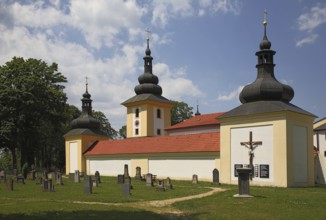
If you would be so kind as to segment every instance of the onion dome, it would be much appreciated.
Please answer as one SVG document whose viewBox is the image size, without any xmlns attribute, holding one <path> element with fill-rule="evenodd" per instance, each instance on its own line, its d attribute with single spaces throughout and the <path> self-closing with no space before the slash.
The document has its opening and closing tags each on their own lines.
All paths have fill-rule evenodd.
<svg viewBox="0 0 326 220">
<path fill-rule="evenodd" d="M 100 129 L 100 121 L 92 116 L 92 101 L 91 96 L 88 92 L 88 83 L 86 83 L 86 90 L 84 94 L 83 93 L 83 98 L 81 99 L 82 103 L 82 112 L 80 116 L 72 121 L 71 124 L 73 129 L 80 128 L 86 128 L 98 130 Z"/>
<path fill-rule="evenodd" d="M 159 81 L 157 76 L 152 73 L 152 62 L 153 58 L 151 55 L 151 51 L 149 47 L 149 38 L 147 38 L 147 47 L 145 52 L 144 61 L 144 73 L 138 77 L 139 85 L 136 86 L 134 90 L 137 95 L 148 93 L 146 94 L 152 94 L 160 96 L 162 95 L 162 89 L 158 84 Z"/>
<path fill-rule="evenodd" d="M 266 29 L 267 23 L 265 18 L 263 23 L 264 27 L 264 36 L 259 46 L 261 50 L 255 53 L 258 58 L 258 64 L 256 65 L 257 71 L 257 76 L 256 80 L 252 83 L 244 87 L 239 97 L 241 103 L 245 103 L 265 100 L 266 101 L 278 101 L 289 102 L 293 99 L 294 95 L 293 89 L 289 86 L 281 83 L 275 78 L 274 73 L 274 69 L 275 65 L 273 62 L 273 57 L 276 52 L 270 49 L 271 47 L 271 43 L 268 39 L 266 33 Z"/>
</svg>

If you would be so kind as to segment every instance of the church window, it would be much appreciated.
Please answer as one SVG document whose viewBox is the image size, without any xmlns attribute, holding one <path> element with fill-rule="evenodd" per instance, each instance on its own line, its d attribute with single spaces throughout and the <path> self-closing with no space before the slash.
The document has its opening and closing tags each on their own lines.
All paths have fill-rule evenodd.
<svg viewBox="0 0 326 220">
<path fill-rule="evenodd" d="M 161 118 L 161 110 L 159 109 L 157 109 L 157 118 Z"/>
<path fill-rule="evenodd" d="M 157 129 L 157 135 L 161 135 L 161 129 Z"/>
<path fill-rule="evenodd" d="M 138 135 L 139 133 L 139 129 L 137 127 L 135 130 L 135 135 Z"/>
<path fill-rule="evenodd" d="M 139 111 L 138 107 L 135 111 L 135 117 L 138 118 L 139 116 Z"/>
</svg>

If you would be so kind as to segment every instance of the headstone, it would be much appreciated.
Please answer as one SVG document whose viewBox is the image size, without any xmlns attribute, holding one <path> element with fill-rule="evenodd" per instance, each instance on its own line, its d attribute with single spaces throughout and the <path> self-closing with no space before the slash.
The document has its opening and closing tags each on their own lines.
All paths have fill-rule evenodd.
<svg viewBox="0 0 326 220">
<path fill-rule="evenodd" d="M 124 182 L 124 175 L 119 175 L 117 176 L 118 182 L 118 184 L 123 184 Z"/>
<path fill-rule="evenodd" d="M 121 185 L 122 187 L 122 194 L 125 195 L 130 196 L 131 195 L 130 191 L 131 187 L 131 185 L 127 183 L 128 184 L 125 183 Z"/>
<path fill-rule="evenodd" d="M 5 183 L 6 178 L 6 174 L 4 170 L 0 171 L 0 181 L 4 181 Z"/>
<path fill-rule="evenodd" d="M 48 182 L 48 186 L 47 189 L 48 187 L 48 192 L 54 192 L 54 185 L 52 179 L 48 179 L 47 184 Z"/>
<path fill-rule="evenodd" d="M 34 180 L 36 179 L 36 171 L 33 169 L 31 172 L 31 179 Z"/>
<path fill-rule="evenodd" d="M 37 179 L 36 177 L 36 184 L 42 184 L 43 182 L 43 178 L 42 177 L 38 177 Z"/>
<path fill-rule="evenodd" d="M 48 179 L 44 179 L 42 185 L 43 183 L 42 187 L 43 185 L 43 192 L 47 192 L 49 190 L 48 185 L 49 187 L 48 182 L 49 180 Z"/>
<path fill-rule="evenodd" d="M 167 184 L 165 184 L 168 189 L 173 189 L 173 185 L 171 179 L 168 177 L 167 176 L 166 183 Z"/>
<path fill-rule="evenodd" d="M 92 190 L 93 182 L 91 176 L 85 175 L 84 178 L 84 193 L 87 194 L 92 194 Z"/>
<path fill-rule="evenodd" d="M 237 169 L 238 175 L 238 188 L 239 194 L 234 195 L 234 197 L 252 197 L 250 194 L 250 174 L 252 171 L 252 169 L 250 168 L 239 168 Z"/>
<path fill-rule="evenodd" d="M 198 184 L 198 175 L 194 174 L 192 177 L 192 183 L 194 184 Z"/>
<path fill-rule="evenodd" d="M 75 170 L 74 182 L 77 183 L 81 182 L 80 181 L 80 174 L 79 170 Z"/>
<path fill-rule="evenodd" d="M 99 171 L 96 171 L 95 174 L 95 179 L 97 179 L 98 183 L 101 183 L 100 176 L 100 175 Z"/>
<path fill-rule="evenodd" d="M 22 176 L 17 176 L 16 179 L 16 183 L 20 183 L 25 184 L 24 179 L 24 177 Z"/>
<path fill-rule="evenodd" d="M 45 169 L 43 172 L 43 179 L 45 179 L 43 180 L 48 179 L 47 172 Z"/>
<path fill-rule="evenodd" d="M 153 184 L 153 180 L 152 175 L 151 173 L 147 173 L 146 176 L 146 186 L 151 186 L 152 188 Z"/>
<path fill-rule="evenodd" d="M 55 174 L 54 172 L 51 172 L 47 174 L 47 178 L 53 180 L 54 180 L 56 175 Z"/>
<path fill-rule="evenodd" d="M 97 179 L 96 176 L 94 180 L 92 180 L 93 184 L 93 187 L 98 187 L 99 185 L 98 177 Z"/>
<path fill-rule="evenodd" d="M 158 182 L 157 186 L 156 191 L 161 191 L 165 192 L 166 188 L 165 190 L 164 183 L 164 181 L 162 180 L 158 180 Z"/>
<path fill-rule="evenodd" d="M 213 171 L 213 184 L 219 184 L 219 171 L 215 168 Z"/>
<path fill-rule="evenodd" d="M 6 180 L 6 187 L 8 191 L 13 191 L 14 187 L 14 185 L 13 187 L 14 182 L 12 178 L 10 178 Z"/>
<path fill-rule="evenodd" d="M 136 172 L 135 179 L 138 180 L 142 180 L 141 171 L 141 167 L 136 167 Z"/>
<path fill-rule="evenodd" d="M 124 166 L 124 184 L 131 184 L 131 176 L 130 178 L 128 170 L 128 166 L 126 163 Z"/>
<path fill-rule="evenodd" d="M 59 185 L 63 185 L 62 178 L 62 173 L 61 172 L 57 172 L 56 175 L 56 184 Z"/>
</svg>

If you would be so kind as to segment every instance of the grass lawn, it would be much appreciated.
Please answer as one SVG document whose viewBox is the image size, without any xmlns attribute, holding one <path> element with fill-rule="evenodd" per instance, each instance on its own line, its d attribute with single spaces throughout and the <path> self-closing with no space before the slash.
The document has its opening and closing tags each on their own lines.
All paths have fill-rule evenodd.
<svg viewBox="0 0 326 220">
<path fill-rule="evenodd" d="M 34 181 L 27 180 L 25 185 L 14 183 L 14 192 L 7 191 L 4 184 L 0 182 L 0 219 L 58 219 L 62 220 L 69 219 L 91 220 L 96 219 L 158 219 L 275 219 L 326 219 L 326 187 L 302 188 L 292 188 L 288 189 L 265 187 L 251 187 L 251 193 L 256 197 L 248 199 L 232 198 L 237 192 L 236 186 L 220 186 L 229 190 L 208 197 L 175 203 L 167 209 L 167 207 L 146 207 L 136 205 L 146 201 L 170 199 L 208 192 L 211 184 L 203 182 L 194 185 L 189 181 L 173 181 L 175 188 L 164 192 L 157 192 L 155 187 L 146 187 L 144 182 L 132 181 L 133 188 L 131 197 L 122 195 L 121 186 L 117 184 L 117 179 L 112 177 L 101 177 L 102 182 L 99 187 L 93 189 L 93 194 L 89 195 L 83 193 L 84 182 L 77 183 L 65 178 L 63 186 L 55 185 L 55 192 L 41 192 L 41 185 L 36 185 Z M 177 215 L 166 211 L 165 210 L 178 210 Z M 97 202 L 102 204 L 82 203 L 84 202 Z"/>
</svg>

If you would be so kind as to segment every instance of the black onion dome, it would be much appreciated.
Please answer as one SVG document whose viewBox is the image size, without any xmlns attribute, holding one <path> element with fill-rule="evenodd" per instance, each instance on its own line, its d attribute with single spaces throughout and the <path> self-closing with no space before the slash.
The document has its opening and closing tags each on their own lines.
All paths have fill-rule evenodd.
<svg viewBox="0 0 326 220">
<path fill-rule="evenodd" d="M 100 121 L 92 116 L 92 101 L 91 96 L 88 92 L 87 86 L 89 85 L 86 82 L 86 90 L 84 94 L 83 93 L 83 98 L 81 99 L 82 103 L 82 111 L 81 115 L 77 118 L 73 120 L 72 119 L 71 125 L 73 129 L 80 128 L 85 128 L 99 130 L 101 125 Z"/>
<path fill-rule="evenodd" d="M 149 48 L 149 39 L 147 39 L 147 48 L 145 52 L 144 61 L 144 73 L 138 77 L 139 85 L 136 86 L 134 90 L 137 95 L 146 93 L 158 95 L 162 95 L 162 88 L 158 85 L 159 81 L 158 77 L 152 73 L 152 63 L 153 57 L 151 56 L 151 52 Z"/>
<path fill-rule="evenodd" d="M 265 100 L 266 101 L 277 101 L 290 102 L 294 96 L 294 92 L 292 88 L 288 85 L 283 84 L 278 81 L 275 77 L 274 72 L 274 68 L 273 57 L 276 52 L 270 49 L 271 47 L 271 43 L 268 39 L 266 35 L 266 28 L 268 22 L 264 21 L 264 36 L 262 41 L 259 46 L 260 46 L 260 51 L 256 52 L 256 56 L 258 57 L 258 64 L 256 65 L 257 71 L 257 76 L 256 80 L 252 83 L 245 86 L 239 96 L 241 103 L 245 103 Z"/>
</svg>

